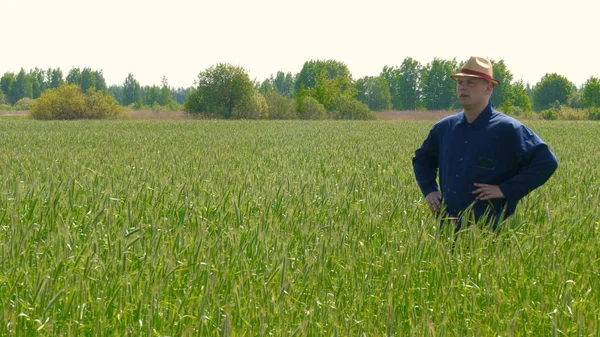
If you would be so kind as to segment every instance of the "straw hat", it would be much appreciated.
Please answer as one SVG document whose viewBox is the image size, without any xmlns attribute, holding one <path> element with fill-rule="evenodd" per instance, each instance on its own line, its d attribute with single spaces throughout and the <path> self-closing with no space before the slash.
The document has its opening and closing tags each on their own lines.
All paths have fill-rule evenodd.
<svg viewBox="0 0 600 337">
<path fill-rule="evenodd" d="M 456 81 L 458 77 L 471 77 L 482 78 L 490 81 L 495 87 L 501 83 L 493 77 L 493 70 L 491 62 L 485 58 L 472 56 L 465 64 L 459 73 L 453 74 L 451 77 Z"/>
</svg>

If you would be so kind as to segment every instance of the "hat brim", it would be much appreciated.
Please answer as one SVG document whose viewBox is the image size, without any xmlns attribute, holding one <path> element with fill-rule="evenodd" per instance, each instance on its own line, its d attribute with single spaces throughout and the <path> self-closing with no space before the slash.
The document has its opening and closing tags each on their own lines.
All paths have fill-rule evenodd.
<svg viewBox="0 0 600 337">
<path fill-rule="evenodd" d="M 488 81 L 492 83 L 494 87 L 500 84 L 501 83 L 497 80 L 493 78 L 489 78 L 482 76 L 471 74 L 465 73 L 459 72 L 461 73 L 458 73 L 451 75 L 451 78 L 456 81 L 458 77 L 465 77 L 480 78 Z"/>
</svg>

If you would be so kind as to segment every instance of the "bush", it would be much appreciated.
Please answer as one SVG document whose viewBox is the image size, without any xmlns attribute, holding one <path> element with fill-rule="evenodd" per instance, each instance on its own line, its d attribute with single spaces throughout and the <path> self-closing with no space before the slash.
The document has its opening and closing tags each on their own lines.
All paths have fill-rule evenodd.
<svg viewBox="0 0 600 337">
<path fill-rule="evenodd" d="M 334 100 L 331 106 L 330 118 L 335 119 L 362 120 L 372 120 L 376 119 L 375 113 L 369 109 L 367 105 L 352 98 L 348 96 L 340 96 Z"/>
<path fill-rule="evenodd" d="M 600 120 L 600 107 L 592 107 L 594 108 L 589 108 L 585 110 L 587 115 L 587 118 L 590 120 Z"/>
<path fill-rule="evenodd" d="M 182 106 L 176 103 L 171 103 L 168 105 L 161 105 L 157 102 L 155 102 L 150 106 L 144 106 L 143 105 L 142 110 L 149 110 L 156 113 L 161 112 L 165 112 L 180 111 L 184 108 Z"/>
<path fill-rule="evenodd" d="M 44 92 L 37 100 L 30 112 L 32 117 L 36 119 L 48 120 L 53 119 L 92 119 L 115 118 L 120 115 L 121 109 L 115 99 L 110 95 L 106 95 L 101 92 L 92 91 L 87 95 L 82 93 L 79 86 L 72 84 L 65 84 L 56 89 L 50 89 Z"/>
<path fill-rule="evenodd" d="M 17 111 L 23 111 L 30 110 L 35 104 L 35 100 L 25 97 L 16 102 L 14 106 L 14 110 Z"/>
<path fill-rule="evenodd" d="M 265 98 L 268 106 L 268 119 L 297 119 L 296 108 L 295 103 L 293 99 L 288 97 L 283 96 L 277 92 L 272 91 L 265 94 Z"/>
<path fill-rule="evenodd" d="M 106 95 L 103 93 L 92 89 L 88 95 L 86 95 L 86 109 L 84 113 L 84 118 L 93 119 L 113 119 L 118 118 L 121 112 L 121 109 L 117 101 L 110 95 Z"/>
<path fill-rule="evenodd" d="M 578 92 L 573 92 L 570 96 L 568 102 L 568 106 L 575 109 L 582 109 L 583 107 L 583 103 L 582 99 L 583 97 L 582 93 Z"/>
<path fill-rule="evenodd" d="M 537 114 L 532 110 L 524 110 L 519 114 L 521 115 L 518 115 L 520 119 L 530 119 L 528 120 L 535 119 L 539 119 L 540 116 Z M 514 110 L 513 108 L 513 112 L 514 114 Z"/>
<path fill-rule="evenodd" d="M 232 113 L 232 118 L 237 119 L 266 119 L 268 116 L 268 105 L 266 100 L 264 96 L 258 93 L 254 93 L 251 97 L 249 97 L 243 101 L 240 105 L 235 108 Z"/>
<path fill-rule="evenodd" d="M 515 116 L 519 116 L 523 115 L 524 111 L 521 107 L 515 106 L 513 106 L 507 111 L 504 112 L 508 115 Z"/>
<path fill-rule="evenodd" d="M 298 118 L 306 120 L 319 120 L 327 118 L 327 112 L 324 106 L 320 103 L 314 98 L 309 96 L 299 97 L 298 112 Z"/>
<path fill-rule="evenodd" d="M 570 107 L 562 106 L 561 106 L 557 113 L 558 113 L 558 118 L 562 120 L 583 120 L 587 119 L 587 115 L 585 111 L 581 109 L 575 109 Z"/>
<path fill-rule="evenodd" d="M 545 120 L 557 120 L 559 117 L 558 112 L 554 109 L 547 109 L 540 112 L 540 116 Z"/>
</svg>

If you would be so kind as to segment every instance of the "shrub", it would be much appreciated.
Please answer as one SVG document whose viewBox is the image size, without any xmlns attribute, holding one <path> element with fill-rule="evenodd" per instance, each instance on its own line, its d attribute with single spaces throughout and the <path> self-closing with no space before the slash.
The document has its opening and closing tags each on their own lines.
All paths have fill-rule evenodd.
<svg viewBox="0 0 600 337">
<path fill-rule="evenodd" d="M 558 112 L 554 109 L 547 109 L 540 112 L 540 116 L 545 120 L 557 120 L 559 117 Z"/>
<path fill-rule="evenodd" d="M 272 91 L 265 94 L 265 98 L 268 106 L 268 119 L 297 119 L 296 111 L 295 101 L 291 98 L 283 96 L 277 92 Z"/>
<path fill-rule="evenodd" d="M 14 110 L 17 111 L 23 111 L 30 110 L 35 104 L 35 100 L 25 97 L 16 102 L 14 106 Z"/>
<path fill-rule="evenodd" d="M 83 118 L 96 119 L 114 119 L 119 117 L 121 110 L 119 105 L 112 95 L 106 95 L 100 91 L 96 91 L 92 89 L 88 95 L 86 95 L 86 109 Z"/>
<path fill-rule="evenodd" d="M 266 119 L 268 116 L 268 105 L 266 100 L 264 96 L 258 93 L 254 93 L 253 95 L 242 101 L 240 105 L 235 108 L 232 113 L 232 118 L 237 119 Z"/>
<path fill-rule="evenodd" d="M 319 120 L 327 118 L 327 112 L 324 106 L 320 103 L 314 98 L 309 96 L 299 97 L 300 101 L 298 105 L 298 118 L 306 120 Z"/>
<path fill-rule="evenodd" d="M 199 90 L 195 90 L 186 95 L 184 103 L 184 111 L 190 113 L 202 113 L 206 112 L 206 106 L 202 98 L 202 94 Z"/>
<path fill-rule="evenodd" d="M 515 116 L 519 116 L 523 115 L 524 111 L 521 107 L 516 106 L 512 106 L 509 111 L 506 111 L 506 114 L 509 115 Z"/>
<path fill-rule="evenodd" d="M 563 106 L 561 106 L 557 113 L 558 113 L 558 118 L 562 120 L 583 120 L 587 119 L 587 115 L 585 111 L 581 109 L 577 109 L 569 107 Z"/>
<path fill-rule="evenodd" d="M 578 92 L 573 92 L 570 96 L 568 102 L 568 106 L 575 109 L 582 109 L 583 107 L 583 99 L 582 101 L 583 96 L 582 93 Z"/>
<path fill-rule="evenodd" d="M 537 114 L 532 110 L 523 110 L 520 115 L 517 115 L 521 118 L 519 119 L 539 119 L 540 116 Z M 513 112 L 514 114 L 514 109 Z"/>
<path fill-rule="evenodd" d="M 334 100 L 331 106 L 330 117 L 333 119 L 363 120 L 372 120 L 376 119 L 375 113 L 370 110 L 367 105 L 352 98 L 348 96 L 340 96 Z"/>
<path fill-rule="evenodd" d="M 592 107 L 594 108 L 589 108 L 585 110 L 587 115 L 587 118 L 590 120 L 600 120 L 600 107 Z"/>
<path fill-rule="evenodd" d="M 93 90 L 87 95 L 82 93 L 79 86 L 72 84 L 65 84 L 56 89 L 50 89 L 44 92 L 36 101 L 30 112 L 33 118 L 46 120 L 53 119 L 92 119 L 115 118 L 120 115 L 121 109 L 115 99 L 111 96 Z"/>
</svg>

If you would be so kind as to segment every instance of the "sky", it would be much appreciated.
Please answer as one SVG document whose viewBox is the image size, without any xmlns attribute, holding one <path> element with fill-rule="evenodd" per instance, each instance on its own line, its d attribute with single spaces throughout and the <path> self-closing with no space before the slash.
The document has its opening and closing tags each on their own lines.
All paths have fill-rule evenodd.
<svg viewBox="0 0 600 337">
<path fill-rule="evenodd" d="M 245 0 L 198 1 L 184 0 L 155 1 L 151 0 L 108 0 L 100 1 L 78 0 L 0 0 L 0 74 L 36 68 L 61 67 L 65 76 L 72 67 L 101 69 L 108 84 L 122 84 L 128 73 L 132 73 L 141 85 L 159 85 L 164 75 L 173 87 L 192 87 L 198 73 L 217 63 L 228 63 L 245 68 L 251 79 L 261 81 L 278 71 L 299 73 L 305 61 L 332 59 L 346 63 L 354 79 L 366 76 L 378 76 L 384 66 L 399 66 L 406 57 L 411 57 L 424 65 L 437 58 L 465 61 L 471 56 L 480 56 L 504 61 L 514 78 L 534 85 L 547 73 L 559 73 L 580 87 L 591 76 L 600 77 L 599 27 L 600 0 L 545 1 L 533 0 L 477 1 L 419 0 L 372 0 L 366 1 L 342 0 Z"/>
</svg>

